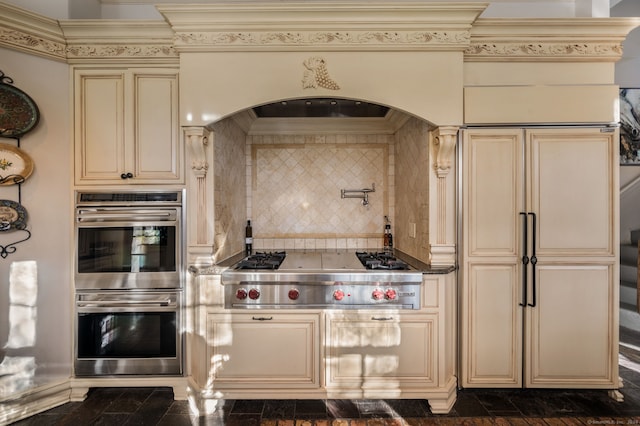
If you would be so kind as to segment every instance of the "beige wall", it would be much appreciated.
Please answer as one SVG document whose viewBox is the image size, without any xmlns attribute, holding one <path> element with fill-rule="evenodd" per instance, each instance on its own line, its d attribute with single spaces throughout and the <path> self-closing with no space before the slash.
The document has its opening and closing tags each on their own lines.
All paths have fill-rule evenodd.
<svg viewBox="0 0 640 426">
<path fill-rule="evenodd" d="M 69 70 L 67 65 L 18 52 L 0 48 L 3 72 L 14 80 L 14 86 L 26 92 L 37 104 L 42 118 L 35 129 L 21 138 L 19 147 L 31 157 L 35 165 L 33 173 L 21 186 L 20 193 L 16 185 L 0 186 L 0 200 L 20 201 L 27 212 L 27 229 L 31 231 L 31 239 L 15 246 L 16 252 L 0 259 L 0 364 L 5 357 L 24 357 L 32 359 L 35 370 L 26 370 L 13 382 L 8 376 L 0 390 L 0 397 L 31 387 L 35 384 L 67 379 L 71 372 L 72 350 L 72 254 L 73 216 L 70 186 L 73 167 L 70 130 Z M 9 316 L 11 301 L 9 290 L 11 265 L 15 262 L 28 260 L 37 262 L 37 301 L 34 313 L 35 327 L 34 341 L 22 347 L 6 347 L 10 327 L 17 324 Z M 22 231 L 0 232 L 0 245 L 6 246 L 25 237 Z M 0 143 L 17 146 L 14 139 L 0 139 Z"/>
</svg>

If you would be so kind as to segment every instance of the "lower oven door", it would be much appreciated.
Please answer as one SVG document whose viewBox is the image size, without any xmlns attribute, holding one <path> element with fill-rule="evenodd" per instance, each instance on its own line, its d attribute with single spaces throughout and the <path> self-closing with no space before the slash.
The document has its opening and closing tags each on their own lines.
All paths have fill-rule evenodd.
<svg viewBox="0 0 640 426">
<path fill-rule="evenodd" d="M 183 347 L 181 333 L 181 291 L 128 291 L 81 292 L 76 295 L 76 343 L 74 364 L 76 376 L 153 375 L 182 375 L 182 351 Z"/>
</svg>

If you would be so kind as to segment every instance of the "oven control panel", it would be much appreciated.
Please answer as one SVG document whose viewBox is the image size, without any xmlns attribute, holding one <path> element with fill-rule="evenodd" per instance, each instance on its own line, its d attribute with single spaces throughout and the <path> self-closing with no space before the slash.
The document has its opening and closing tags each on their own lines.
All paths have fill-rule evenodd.
<svg viewBox="0 0 640 426">
<path fill-rule="evenodd" d="M 245 309 L 249 308 L 260 309 L 280 308 L 311 309 L 360 309 L 375 308 L 420 309 L 420 283 L 358 282 L 343 282 L 339 281 L 331 282 L 306 283 L 294 282 L 281 283 L 273 282 L 256 282 L 245 281 L 237 283 L 225 285 L 225 308 L 234 309 Z"/>
</svg>

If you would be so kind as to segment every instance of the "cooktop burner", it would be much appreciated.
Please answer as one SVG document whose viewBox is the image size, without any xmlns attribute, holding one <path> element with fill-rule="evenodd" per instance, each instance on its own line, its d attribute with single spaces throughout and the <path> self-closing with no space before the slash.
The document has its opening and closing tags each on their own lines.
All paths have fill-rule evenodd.
<svg viewBox="0 0 640 426">
<path fill-rule="evenodd" d="M 237 269 L 275 270 L 279 268 L 280 265 L 286 257 L 286 252 L 282 251 L 280 252 L 256 252 L 255 254 L 251 255 L 239 262 Z"/>
<path fill-rule="evenodd" d="M 384 252 L 356 252 L 356 255 L 362 264 L 364 266 L 368 269 L 393 270 L 406 270 L 410 268 L 406 263 L 398 259 L 390 253 Z"/>
</svg>

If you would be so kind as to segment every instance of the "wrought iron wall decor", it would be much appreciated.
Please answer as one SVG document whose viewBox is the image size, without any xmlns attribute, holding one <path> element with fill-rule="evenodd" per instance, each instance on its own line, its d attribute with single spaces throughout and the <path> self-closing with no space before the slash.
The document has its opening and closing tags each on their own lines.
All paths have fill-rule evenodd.
<svg viewBox="0 0 640 426">
<path fill-rule="evenodd" d="M 31 233 L 27 228 L 27 211 L 21 203 L 21 184 L 33 173 L 34 163 L 30 156 L 20 148 L 20 138 L 34 128 L 39 121 L 40 114 L 36 103 L 25 93 L 12 85 L 14 81 L 0 70 L 0 137 L 9 138 L 16 140 L 16 147 L 10 144 L 0 143 L 0 186 L 17 185 L 18 193 L 18 201 L 8 200 L 0 200 L 0 234 L 10 234 L 17 231 L 24 233 L 22 238 L 5 245 L 0 244 L 0 257 L 5 258 L 10 254 L 15 253 L 17 249 L 16 245 L 31 238 Z"/>
<path fill-rule="evenodd" d="M 33 129 L 39 121 L 39 110 L 36 104 L 26 93 L 12 85 L 13 80 L 0 71 L 0 136 L 4 137 L 17 138 L 25 134 Z"/>
</svg>

